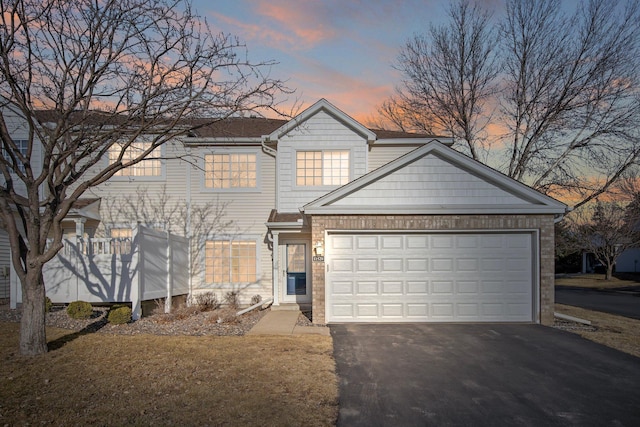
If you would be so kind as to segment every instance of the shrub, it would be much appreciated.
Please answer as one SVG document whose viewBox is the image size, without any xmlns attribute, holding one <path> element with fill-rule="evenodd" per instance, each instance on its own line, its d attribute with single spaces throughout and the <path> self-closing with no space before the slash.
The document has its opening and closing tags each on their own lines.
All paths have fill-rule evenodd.
<svg viewBox="0 0 640 427">
<path fill-rule="evenodd" d="M 209 311 L 218 309 L 220 307 L 220 303 L 217 296 L 214 292 L 206 292 L 200 293 L 194 295 L 194 299 L 196 307 L 201 311 Z"/>
<path fill-rule="evenodd" d="M 108 322 L 116 325 L 125 324 L 130 322 L 132 318 L 132 311 L 130 307 L 126 305 L 115 305 L 110 308 L 107 317 Z"/>
<path fill-rule="evenodd" d="M 71 302 L 67 308 L 67 313 L 71 318 L 76 319 L 86 319 L 92 316 L 93 310 L 91 304 L 87 302 L 83 301 L 75 301 Z"/>
<path fill-rule="evenodd" d="M 46 297 L 45 300 L 45 312 L 47 313 L 51 311 L 52 306 L 52 302 L 50 298 L 48 297 Z"/>
<path fill-rule="evenodd" d="M 231 291 L 227 292 L 224 299 L 226 304 L 231 308 L 233 309 L 237 309 L 239 305 L 239 292 L 237 291 Z"/>
</svg>

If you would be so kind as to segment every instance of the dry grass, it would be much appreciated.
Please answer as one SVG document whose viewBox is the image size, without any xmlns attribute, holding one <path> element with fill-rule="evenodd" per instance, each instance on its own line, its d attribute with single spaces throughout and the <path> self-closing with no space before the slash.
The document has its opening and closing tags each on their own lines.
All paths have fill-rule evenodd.
<svg viewBox="0 0 640 427">
<path fill-rule="evenodd" d="M 605 280 L 605 274 L 583 274 L 585 275 L 568 276 L 555 279 L 555 284 L 559 286 L 569 286 L 591 288 L 601 289 L 614 288 L 618 288 L 630 286 L 638 286 L 640 283 L 632 278 L 631 276 L 624 276 L 614 277 L 610 280 Z"/>
<path fill-rule="evenodd" d="M 585 338 L 630 354 L 640 358 L 640 320 L 623 317 L 561 304 L 555 304 L 555 311 L 561 313 L 591 321 L 596 330 L 592 331 L 577 330 L 572 332 L 579 334 Z"/>
<path fill-rule="evenodd" d="M 335 425 L 338 409 L 337 388 L 331 338 L 314 336 L 276 337 L 249 336 L 245 337 L 119 336 L 104 334 L 76 334 L 60 329 L 48 329 L 47 334 L 55 349 L 42 357 L 25 358 L 16 354 L 19 324 L 0 322 L 0 425 L 34 425 L 39 424 L 62 425 L 287 425 L 322 426 Z"/>
</svg>

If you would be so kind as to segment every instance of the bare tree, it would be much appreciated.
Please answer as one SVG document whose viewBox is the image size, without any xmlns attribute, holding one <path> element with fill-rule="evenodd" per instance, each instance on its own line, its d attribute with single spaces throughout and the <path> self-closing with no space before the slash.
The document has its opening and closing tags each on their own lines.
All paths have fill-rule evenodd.
<svg viewBox="0 0 640 427">
<path fill-rule="evenodd" d="M 611 280 L 613 272 L 613 268 L 617 259 L 625 250 L 640 245 L 640 212 L 637 201 L 627 204 L 619 201 L 597 202 L 590 208 L 585 207 L 571 216 L 571 224 L 570 228 L 576 241 L 580 244 L 583 249 L 593 254 L 606 268 L 606 280 Z"/>
<path fill-rule="evenodd" d="M 483 145 L 482 133 L 488 122 L 488 117 L 481 114 L 490 108 L 487 104 L 495 90 L 494 79 L 497 73 L 494 50 L 496 38 L 489 24 L 490 15 L 475 6 L 471 6 L 469 0 L 463 0 L 451 5 L 448 12 L 451 25 L 431 26 L 428 35 L 417 35 L 408 41 L 400 51 L 397 67 L 405 77 L 396 97 L 384 103 L 380 110 L 382 116 L 398 127 L 431 132 L 446 132 L 452 135 L 475 160 L 481 155 L 478 151 Z"/>
<path fill-rule="evenodd" d="M 267 75 L 272 62 L 250 62 L 246 57 L 246 48 L 233 36 L 215 33 L 192 11 L 189 3 L 176 0 L 0 0 L 0 137 L 5 156 L 0 156 L 0 213 L 7 226 L 12 254 L 13 266 L 22 285 L 23 298 L 20 348 L 21 354 L 34 355 L 46 352 L 43 267 L 62 247 L 62 221 L 76 201 L 89 189 L 104 182 L 121 170 L 139 162 L 164 143 L 188 132 L 201 121 L 192 120 L 199 117 L 224 118 L 242 111 L 277 108 L 276 96 L 286 90 L 282 82 Z M 16 116 L 22 120 L 26 129 L 26 146 L 17 145 L 9 131 Z"/>
<path fill-rule="evenodd" d="M 616 1 L 593 0 L 583 3 L 575 16 L 567 17 L 560 11 L 560 2 L 553 0 L 538 1 L 509 1 L 507 5 L 507 19 L 502 26 L 503 42 L 505 49 L 506 90 L 502 99 L 504 121 L 510 125 L 507 174 L 547 193 L 569 193 L 580 200 L 576 206 L 581 206 L 609 189 L 625 170 L 637 161 L 640 150 L 637 128 L 640 112 L 638 69 L 640 8 L 638 2 L 632 1 L 622 10 Z"/>
<path fill-rule="evenodd" d="M 452 126 L 453 135 L 465 138 L 472 157 L 487 147 L 487 158 L 491 165 L 508 175 L 545 193 L 576 201 L 576 206 L 581 206 L 608 191 L 625 170 L 638 161 L 640 150 L 640 135 L 637 125 L 640 120 L 640 2 L 629 0 L 625 5 L 613 0 L 591 0 L 578 3 L 576 12 L 571 15 L 564 14 L 559 0 L 506 0 L 506 15 L 498 24 L 498 40 L 495 51 L 479 50 L 488 54 L 493 51 L 499 59 L 499 74 L 493 74 L 479 65 L 468 70 L 485 70 L 475 81 L 473 73 L 460 73 L 466 69 L 463 44 L 442 44 L 437 32 L 431 31 L 428 37 L 419 38 L 422 44 L 411 42 L 401 52 L 400 59 L 406 79 L 401 90 L 407 96 L 399 106 L 423 103 L 427 119 L 444 111 L 439 105 L 467 105 L 471 114 L 464 116 L 456 109 L 448 113 L 458 128 L 458 135 Z M 488 122 L 500 131 L 492 131 L 488 145 L 482 145 L 482 128 L 462 125 Z M 477 103 L 463 103 L 465 90 L 474 82 L 480 82 Z M 453 9 L 477 17 L 466 22 L 486 23 L 476 9 L 464 8 L 465 0 Z M 449 30 L 461 32 L 460 20 L 451 13 Z M 489 43 L 490 33 L 478 32 L 479 45 Z M 437 104 L 423 102 L 425 92 L 441 103 Z M 422 69 L 413 64 L 429 64 L 428 72 L 413 72 Z M 461 86 L 451 76 L 460 76 L 465 85 Z M 500 88 L 496 93 L 486 90 L 494 85 Z"/>
</svg>

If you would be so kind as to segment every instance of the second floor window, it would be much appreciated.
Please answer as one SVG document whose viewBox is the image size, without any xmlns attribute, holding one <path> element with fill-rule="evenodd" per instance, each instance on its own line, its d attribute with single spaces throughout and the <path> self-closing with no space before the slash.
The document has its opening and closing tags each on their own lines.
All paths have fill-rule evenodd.
<svg viewBox="0 0 640 427">
<path fill-rule="evenodd" d="M 210 154 L 205 156 L 205 188 L 222 189 L 255 188 L 257 184 L 257 159 L 255 153 L 233 153 L 229 154 Z"/>
<path fill-rule="evenodd" d="M 349 151 L 298 151 L 296 154 L 296 185 L 301 186 L 334 186 L 343 185 L 349 182 Z"/>
<path fill-rule="evenodd" d="M 28 148 L 29 141 L 25 139 L 14 139 L 13 141 L 21 154 L 26 157 Z M 11 163 L 11 158 L 7 150 L 3 148 L 2 153 L 7 162 Z M 18 160 L 18 167 L 20 171 L 24 173 L 25 171 L 24 165 Z"/>
<path fill-rule="evenodd" d="M 147 156 L 149 160 L 143 160 L 138 163 L 118 171 L 114 176 L 147 177 L 154 177 L 161 176 L 162 172 L 161 155 L 161 148 L 157 147 Z M 126 150 L 122 158 L 123 163 L 128 162 L 140 156 L 140 154 L 151 146 L 151 142 L 133 142 Z M 109 151 L 109 159 L 110 163 L 116 162 L 122 150 L 122 145 L 118 144 L 114 144 Z"/>
</svg>

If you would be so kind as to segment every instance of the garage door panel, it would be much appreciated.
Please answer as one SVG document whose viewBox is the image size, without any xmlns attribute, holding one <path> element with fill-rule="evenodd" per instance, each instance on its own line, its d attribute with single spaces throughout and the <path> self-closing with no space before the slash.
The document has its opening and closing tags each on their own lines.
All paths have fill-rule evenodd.
<svg viewBox="0 0 640 427">
<path fill-rule="evenodd" d="M 358 281 L 356 287 L 356 296 L 363 295 L 378 295 L 378 282 L 374 281 Z"/>
<path fill-rule="evenodd" d="M 372 303 L 369 304 L 365 303 L 360 304 L 356 304 L 355 308 L 357 309 L 355 311 L 358 318 L 364 319 L 368 318 L 375 319 L 379 317 L 378 304 Z"/>
<path fill-rule="evenodd" d="M 399 250 L 404 248 L 404 236 L 398 235 L 389 235 L 385 236 L 380 236 L 381 249 L 386 250 Z"/>
<path fill-rule="evenodd" d="M 438 319 L 442 320 L 445 319 L 449 320 L 453 320 L 454 316 L 454 303 L 435 303 L 431 305 L 431 310 L 433 319 Z"/>
<path fill-rule="evenodd" d="M 393 317 L 394 318 L 402 318 L 404 315 L 404 308 L 403 304 L 385 303 L 387 304 L 381 304 L 382 313 L 382 317 L 385 318 Z"/>
<path fill-rule="evenodd" d="M 398 272 L 403 272 L 403 260 L 401 259 L 384 258 L 380 260 L 381 270 L 382 273 L 387 273 L 389 272 L 393 273 Z"/>
<path fill-rule="evenodd" d="M 332 290 L 333 294 L 338 295 L 354 295 L 354 281 L 334 281 Z"/>
<path fill-rule="evenodd" d="M 477 258 L 458 258 L 456 261 L 456 272 L 478 272 L 479 261 Z"/>
<path fill-rule="evenodd" d="M 354 269 L 354 263 L 353 259 L 338 258 L 331 261 L 331 269 L 336 272 L 341 273 L 353 273 Z"/>
<path fill-rule="evenodd" d="M 435 249 L 445 249 L 454 247 L 454 240 L 452 236 L 442 235 L 432 235 L 431 238 L 431 247 Z"/>
<path fill-rule="evenodd" d="M 356 244 L 355 245 L 357 249 L 361 250 L 365 250 L 378 249 L 378 240 L 379 240 L 377 236 L 356 236 L 355 239 Z"/>
<path fill-rule="evenodd" d="M 533 321 L 533 284 L 532 233 L 506 234 L 483 233 L 452 234 L 391 234 L 329 235 L 327 245 L 326 302 L 326 317 L 328 322 L 370 321 L 374 322 L 417 321 L 446 322 L 465 321 Z M 332 240 L 339 236 L 337 243 Z"/>
<path fill-rule="evenodd" d="M 444 259 L 440 258 L 432 258 L 431 261 L 431 271 L 435 273 L 453 273 L 453 260 L 448 258 Z"/>
<path fill-rule="evenodd" d="M 406 245 L 407 249 L 425 249 L 429 247 L 429 237 L 424 235 L 407 235 L 406 238 Z"/>
<path fill-rule="evenodd" d="M 468 294 L 466 295 L 472 294 L 477 295 L 479 292 L 479 285 L 477 281 L 466 281 L 456 281 L 456 286 L 458 294 Z"/>
<path fill-rule="evenodd" d="M 402 295 L 404 292 L 403 281 L 382 281 L 382 295 Z"/>
<path fill-rule="evenodd" d="M 429 281 L 422 281 L 408 280 L 406 290 L 408 295 L 428 294 L 429 288 Z"/>
<path fill-rule="evenodd" d="M 353 236 L 341 235 L 335 235 L 330 239 L 330 243 L 329 248 L 332 250 L 343 250 L 345 249 L 352 250 L 354 246 L 353 247 L 354 238 Z"/>
</svg>

